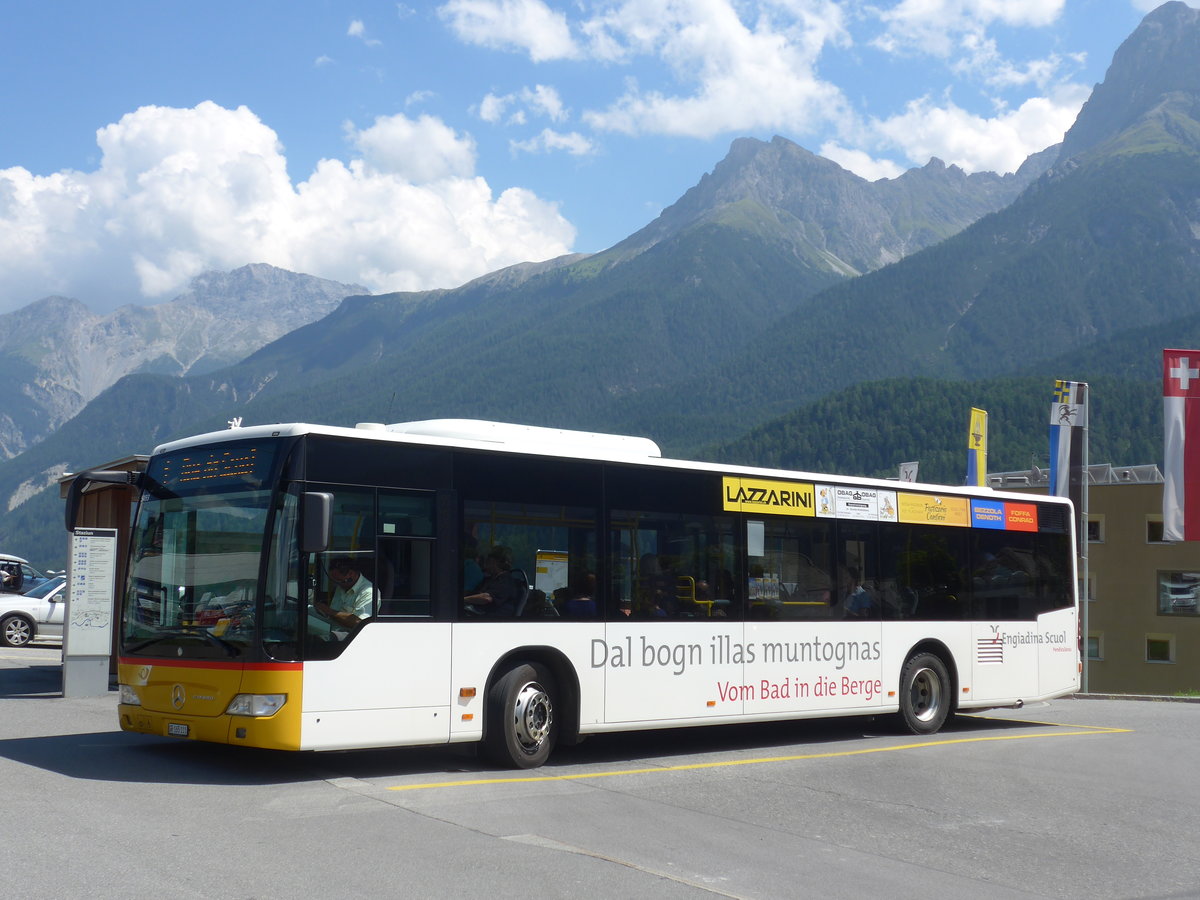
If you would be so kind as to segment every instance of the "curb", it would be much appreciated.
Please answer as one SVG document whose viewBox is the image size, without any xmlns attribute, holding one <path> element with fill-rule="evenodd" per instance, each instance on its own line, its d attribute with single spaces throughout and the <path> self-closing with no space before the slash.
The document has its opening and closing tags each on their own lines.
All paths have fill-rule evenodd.
<svg viewBox="0 0 1200 900">
<path fill-rule="evenodd" d="M 1126 700 L 1160 702 L 1200 703 L 1200 696 L 1181 696 L 1159 695 L 1100 693 L 1077 693 L 1070 695 L 1070 699 Z"/>
</svg>

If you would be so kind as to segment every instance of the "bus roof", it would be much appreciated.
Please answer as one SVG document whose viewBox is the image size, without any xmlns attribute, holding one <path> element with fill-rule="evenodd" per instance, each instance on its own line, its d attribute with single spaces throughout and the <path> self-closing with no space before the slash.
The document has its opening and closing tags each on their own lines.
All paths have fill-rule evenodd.
<svg viewBox="0 0 1200 900">
<path fill-rule="evenodd" d="M 313 434 L 409 444 L 617 462 L 754 477 L 837 483 L 892 490 L 913 490 L 947 495 L 1008 497 L 1029 500 L 1030 494 L 998 491 L 992 487 L 909 482 L 888 479 L 677 459 L 662 457 L 658 444 L 647 438 L 470 419 L 435 419 L 391 424 L 359 423 L 354 428 L 306 423 L 293 423 L 234 427 L 165 443 L 155 448 L 156 454 L 227 441 Z M 1040 496 L 1040 501 L 1069 503 L 1066 497 Z"/>
</svg>

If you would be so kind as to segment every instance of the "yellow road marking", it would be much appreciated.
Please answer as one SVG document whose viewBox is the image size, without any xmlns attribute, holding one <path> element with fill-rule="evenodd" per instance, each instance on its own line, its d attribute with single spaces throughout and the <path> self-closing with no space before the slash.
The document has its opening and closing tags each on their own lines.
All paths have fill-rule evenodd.
<svg viewBox="0 0 1200 900">
<path fill-rule="evenodd" d="M 480 779 L 393 786 L 387 790 L 404 791 L 502 784 L 583 780 L 603 778 L 785 762 L 835 758 L 972 743 L 1039 738 L 1129 733 L 1132 729 L 1103 726 L 1078 726 L 1028 722 L 1030 725 L 1077 729 L 1030 734 L 1010 734 L 941 739 L 934 741 L 840 751 L 672 765 L 601 772 Z M 1009 722 L 1014 720 L 987 720 Z"/>
</svg>

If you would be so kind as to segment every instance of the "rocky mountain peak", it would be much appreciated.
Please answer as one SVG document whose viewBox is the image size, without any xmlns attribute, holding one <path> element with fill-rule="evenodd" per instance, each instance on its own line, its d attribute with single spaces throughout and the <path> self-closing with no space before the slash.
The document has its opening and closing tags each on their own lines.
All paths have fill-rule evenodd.
<svg viewBox="0 0 1200 900">
<path fill-rule="evenodd" d="M 1149 13 L 1134 32 L 1118 48 L 1102 83 L 1097 86 L 1064 139 L 1059 159 L 1060 163 L 1094 148 L 1128 131 L 1148 116 L 1163 116 L 1173 109 L 1192 119 L 1200 117 L 1200 11 L 1176 0 L 1171 0 Z"/>
<path fill-rule="evenodd" d="M 871 271 L 955 234 L 981 217 L 1008 204 L 1047 167 L 1035 164 L 1012 176 L 985 172 L 969 174 L 934 157 L 924 167 L 911 169 L 896 178 L 871 182 L 779 135 L 768 141 L 742 137 L 732 142 L 728 155 L 656 220 L 611 249 L 613 258 L 629 259 L 660 243 L 704 223 L 720 223 L 789 245 L 796 256 L 810 261 L 811 269 L 839 277 Z"/>
<path fill-rule="evenodd" d="M 0 394 L 8 399 L 0 407 L 0 461 L 17 454 L 49 434 L 122 377 L 136 373 L 182 375 L 206 372 L 236 363 L 266 344 L 333 311 L 346 296 L 367 293 L 365 288 L 294 273 L 265 264 L 253 264 L 228 272 L 209 272 L 192 279 L 186 292 L 168 302 L 150 306 L 129 304 L 105 315 L 95 314 L 78 300 L 62 297 L 47 297 L 0 317 Z"/>
</svg>

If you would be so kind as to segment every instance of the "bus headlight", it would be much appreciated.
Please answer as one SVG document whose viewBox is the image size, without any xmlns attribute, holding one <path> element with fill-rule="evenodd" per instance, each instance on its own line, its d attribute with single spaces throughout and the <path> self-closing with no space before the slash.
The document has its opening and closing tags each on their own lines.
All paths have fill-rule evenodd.
<svg viewBox="0 0 1200 900">
<path fill-rule="evenodd" d="M 230 715 L 252 717 L 271 717 L 282 708 L 286 701 L 287 694 L 237 694 L 227 707 L 226 714 Z"/>
<path fill-rule="evenodd" d="M 124 684 L 119 684 L 119 703 L 125 705 L 142 706 L 140 697 L 137 693 L 131 686 Z"/>
</svg>

